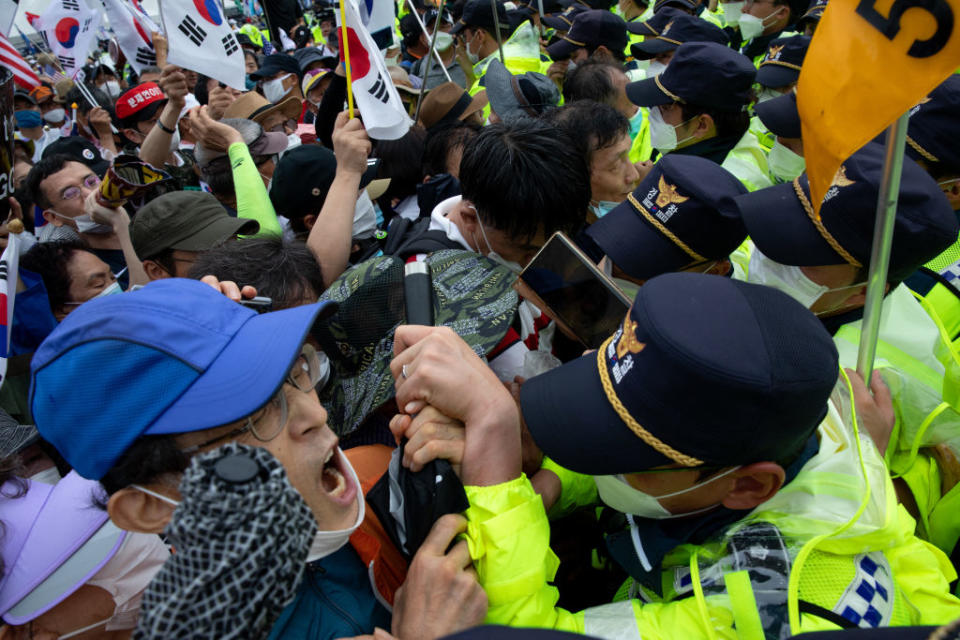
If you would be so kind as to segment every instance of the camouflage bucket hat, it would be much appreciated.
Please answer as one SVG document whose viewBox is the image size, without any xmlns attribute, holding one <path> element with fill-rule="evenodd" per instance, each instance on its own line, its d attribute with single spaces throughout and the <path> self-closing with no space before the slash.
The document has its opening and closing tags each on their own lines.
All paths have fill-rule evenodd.
<svg viewBox="0 0 960 640">
<path fill-rule="evenodd" d="M 352 433 L 375 411 L 394 396 L 394 381 L 389 368 L 393 353 L 393 337 L 395 328 L 404 322 L 403 260 L 390 256 L 380 256 L 358 264 L 340 276 L 319 299 L 339 302 L 339 310 L 316 325 L 314 334 L 331 361 L 331 377 L 319 396 L 329 415 L 328 424 L 339 437 Z M 476 253 L 458 250 L 443 250 L 427 256 L 434 294 L 434 325 L 450 327 L 482 357 L 491 351 L 504 337 L 512 322 L 518 303 L 518 297 L 512 286 L 516 278 L 510 270 Z"/>
</svg>

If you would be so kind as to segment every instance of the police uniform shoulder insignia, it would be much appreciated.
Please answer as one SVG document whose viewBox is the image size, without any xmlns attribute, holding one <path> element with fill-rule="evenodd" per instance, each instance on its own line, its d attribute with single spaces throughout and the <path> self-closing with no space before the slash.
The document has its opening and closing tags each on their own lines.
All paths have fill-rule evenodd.
<svg viewBox="0 0 960 640">
<path fill-rule="evenodd" d="M 656 198 L 656 205 L 661 208 L 665 207 L 670 204 L 678 204 L 688 201 L 689 197 L 679 195 L 677 191 L 677 186 L 668 184 L 662 175 L 660 175 L 658 186 L 659 193 Z"/>
<path fill-rule="evenodd" d="M 637 322 L 633 321 L 628 314 L 624 321 L 622 334 L 618 340 L 616 350 L 617 356 L 621 359 L 629 353 L 635 354 L 640 352 L 646 347 L 645 343 L 638 341 L 635 334 L 637 326 Z"/>
</svg>

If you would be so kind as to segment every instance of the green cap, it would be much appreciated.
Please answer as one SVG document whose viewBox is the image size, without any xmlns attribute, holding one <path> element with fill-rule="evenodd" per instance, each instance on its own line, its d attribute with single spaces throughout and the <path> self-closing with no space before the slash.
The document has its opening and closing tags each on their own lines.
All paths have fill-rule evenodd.
<svg viewBox="0 0 960 640">
<path fill-rule="evenodd" d="M 361 263 L 341 275 L 321 297 L 320 301 L 331 300 L 339 303 L 338 311 L 315 325 L 313 333 L 331 361 L 331 378 L 320 393 L 320 401 L 329 412 L 328 424 L 340 437 L 351 433 L 395 394 L 394 382 L 389 366 L 392 359 L 394 330 L 405 321 L 404 290 L 403 285 L 404 261 L 394 256 L 380 256 Z M 462 250 L 444 250 L 427 255 L 433 289 L 434 325 L 450 327 L 482 357 L 491 352 L 505 336 L 515 314 L 519 299 L 512 286 L 517 278 L 510 270 L 476 253 Z"/>
<path fill-rule="evenodd" d="M 249 235 L 259 232 L 259 223 L 255 220 L 231 217 L 215 197 L 208 193 L 196 191 L 176 191 L 157 197 L 138 210 L 130 226 L 131 241 L 138 257 L 142 259 L 149 259 L 168 249 L 188 251 L 205 251 L 218 246 L 237 234 Z"/>
</svg>

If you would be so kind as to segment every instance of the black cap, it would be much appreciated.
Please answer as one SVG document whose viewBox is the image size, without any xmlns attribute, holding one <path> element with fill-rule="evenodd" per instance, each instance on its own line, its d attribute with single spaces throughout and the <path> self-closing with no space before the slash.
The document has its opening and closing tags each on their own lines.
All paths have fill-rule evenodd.
<svg viewBox="0 0 960 640">
<path fill-rule="evenodd" d="M 660 274 L 679 270 L 697 263 L 726 259 L 746 238 L 746 230 L 735 209 L 731 207 L 733 198 L 748 191 L 737 178 L 719 165 L 707 159 L 692 155 L 668 154 L 658 161 L 640 184 L 627 199 L 602 218 L 587 228 L 586 233 L 614 263 L 630 277 L 646 280 Z"/>
<path fill-rule="evenodd" d="M 296 218 L 318 213 L 322 207 L 334 178 L 336 171 L 336 158 L 332 151 L 319 144 L 302 145 L 284 153 L 274 171 L 269 194 L 272 203 L 278 214 L 291 218 Z M 365 173 L 361 180 L 360 187 L 365 187 L 375 176 L 376 168 L 371 168 Z"/>
<path fill-rule="evenodd" d="M 44 148 L 41 158 L 46 158 L 58 154 L 66 155 L 76 161 L 84 164 L 102 178 L 110 166 L 110 162 L 104 160 L 96 146 L 82 136 L 71 136 L 59 138 Z"/>
<path fill-rule="evenodd" d="M 748 464 L 763 461 L 779 461 L 800 451 L 827 412 L 827 400 L 837 380 L 838 356 L 832 339 L 819 320 L 791 297 L 771 287 L 751 284 L 720 276 L 685 273 L 671 273 L 655 277 L 642 286 L 622 325 L 598 350 L 526 381 L 521 390 L 520 401 L 523 417 L 538 447 L 559 465 L 583 474 L 606 475 L 635 472 L 673 463 L 689 466 Z"/>
<path fill-rule="evenodd" d="M 656 12 L 647 21 L 633 21 L 627 22 L 627 30 L 634 34 L 652 37 L 659 35 L 661 29 L 669 22 L 678 16 L 689 14 L 675 7 L 667 6 Z"/>
<path fill-rule="evenodd" d="M 798 81 L 802 64 L 812 37 L 801 35 L 796 35 L 791 37 L 778 38 L 770 42 L 757 71 L 756 82 L 765 87 L 777 88 L 786 86 Z"/>
<path fill-rule="evenodd" d="M 915 159 L 922 159 L 928 163 L 937 162 L 955 172 L 960 171 L 960 147 L 956 144 L 960 136 L 960 76 L 951 75 L 948 79 L 931 92 L 927 97 L 912 109 L 908 124 L 906 154 Z"/>
<path fill-rule="evenodd" d="M 571 28 L 576 17 L 589 9 L 580 4 L 573 4 L 567 8 L 561 13 L 550 16 L 545 16 L 541 21 L 549 27 L 550 27 L 562 32 L 566 32 Z"/>
<path fill-rule="evenodd" d="M 255 49 L 259 51 L 262 47 L 251 40 L 247 34 L 240 32 L 236 32 L 235 34 L 237 41 L 242 48 L 247 48 L 247 47 Z"/>
<path fill-rule="evenodd" d="M 27 101 L 34 105 L 37 105 L 37 101 L 30 93 L 25 90 L 21 89 L 16 89 L 14 93 L 14 99 L 22 99 Z"/>
<path fill-rule="evenodd" d="M 631 45 L 631 52 L 636 59 L 646 60 L 652 58 L 656 55 L 677 49 L 681 45 L 688 42 L 714 42 L 725 46 L 730 42 L 727 34 L 720 28 L 698 17 L 685 14 L 680 14 L 668 21 L 660 31 L 659 35 L 652 37 L 648 36 L 641 42 Z"/>
<path fill-rule="evenodd" d="M 281 72 L 293 73 L 300 77 L 302 73 L 299 65 L 297 59 L 292 56 L 284 54 L 272 54 L 265 57 L 259 69 L 250 74 L 250 78 L 254 80 L 266 79 Z"/>
<path fill-rule="evenodd" d="M 815 23 L 819 21 L 825 11 L 827 4 L 827 0 L 811 0 L 806 11 L 797 22 L 796 27 L 798 31 L 804 28 L 807 23 Z"/>
<path fill-rule="evenodd" d="M 673 7 L 682 10 L 687 10 L 684 12 L 692 12 L 697 10 L 699 6 L 699 2 L 696 0 L 657 0 L 654 5 L 654 11 L 655 13 L 666 7 Z"/>
<path fill-rule="evenodd" d="M 586 9 L 587 7 L 577 3 L 571 5 L 565 0 L 542 0 L 544 15 L 548 16 L 561 13 L 570 6 L 580 6 Z M 525 10 L 529 15 L 539 14 L 540 6 L 537 0 L 530 0 L 530 1 L 520 5 L 520 9 Z"/>
<path fill-rule="evenodd" d="M 407 14 L 400 19 L 399 24 L 399 28 L 404 46 L 412 46 L 419 38 L 423 32 L 420 27 L 415 15 L 411 14 Z"/>
<path fill-rule="evenodd" d="M 610 10 L 612 6 L 616 3 L 616 0 L 563 0 L 563 3 L 567 6 L 580 6 L 587 10 L 593 9 L 604 10 Z"/>
<path fill-rule="evenodd" d="M 450 33 L 455 35 L 465 28 L 480 28 L 492 33 L 496 33 L 496 24 L 490 0 L 468 0 L 464 5 L 460 20 L 455 24 Z M 496 0 L 497 15 L 502 37 L 506 36 L 527 17 L 527 13 L 521 10 L 507 11 L 502 0 Z"/>
<path fill-rule="evenodd" d="M 791 91 L 780 96 L 758 103 L 754 106 L 754 111 L 766 128 L 776 136 L 787 138 L 801 138 L 801 122 L 796 102 L 796 91 Z"/>
<path fill-rule="evenodd" d="M 305 74 L 309 65 L 315 62 L 325 61 L 328 56 L 325 56 L 322 50 L 316 47 L 306 47 L 295 50 L 292 55 L 298 63 L 301 75 Z"/>
<path fill-rule="evenodd" d="M 657 76 L 628 84 L 626 90 L 629 99 L 637 105 L 648 107 L 678 102 L 693 104 L 729 112 L 740 111 L 750 101 L 756 70 L 749 58 L 721 44 L 710 42 L 691 42 L 678 47 L 666 70 Z"/>
<path fill-rule="evenodd" d="M 628 41 L 625 21 L 609 11 L 603 10 L 587 10 L 577 15 L 570 30 L 558 40 L 547 47 L 547 54 L 554 60 L 562 60 L 568 58 L 578 48 L 594 49 L 600 46 L 604 46 L 612 52 L 622 51 L 626 48 Z"/>
<path fill-rule="evenodd" d="M 423 17 L 424 25 L 429 27 L 436 21 L 439 11 L 435 8 L 430 8 L 424 13 Z M 453 24 L 453 18 L 448 10 L 444 9 L 442 22 L 449 24 Z"/>
<path fill-rule="evenodd" d="M 876 143 L 869 143 L 845 161 L 837 173 L 820 209 L 818 225 L 814 223 L 806 172 L 791 183 L 781 184 L 737 197 L 734 202 L 756 247 L 773 261 L 792 266 L 817 266 L 847 264 L 865 268 L 869 265 L 878 196 L 884 162 L 884 147 Z M 934 179 L 912 160 L 904 158 L 889 268 L 889 281 L 900 282 L 956 241 L 960 227 L 948 201 Z"/>
</svg>

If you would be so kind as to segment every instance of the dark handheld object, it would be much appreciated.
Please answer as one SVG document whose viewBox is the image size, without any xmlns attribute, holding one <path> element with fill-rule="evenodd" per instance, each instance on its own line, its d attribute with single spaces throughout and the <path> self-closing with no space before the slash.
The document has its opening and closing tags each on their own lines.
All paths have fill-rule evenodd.
<svg viewBox="0 0 960 640">
<path fill-rule="evenodd" d="M 432 288 L 428 263 L 421 261 L 406 263 L 404 271 L 404 289 L 407 324 L 433 326 L 433 313 Z"/>
</svg>

